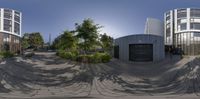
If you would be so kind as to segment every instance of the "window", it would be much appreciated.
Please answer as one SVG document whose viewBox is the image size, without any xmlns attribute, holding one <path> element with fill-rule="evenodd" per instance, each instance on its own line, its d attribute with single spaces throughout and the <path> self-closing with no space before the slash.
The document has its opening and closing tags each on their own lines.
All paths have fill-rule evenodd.
<svg viewBox="0 0 200 99">
<path fill-rule="evenodd" d="M 166 31 L 166 37 L 170 37 L 171 36 L 170 33 L 171 35 L 170 29 L 171 28 L 167 28 Z"/>
<path fill-rule="evenodd" d="M 185 18 L 187 15 L 186 11 L 187 13 L 186 9 L 180 9 L 178 10 L 177 11 L 177 18 Z"/>
<path fill-rule="evenodd" d="M 19 24 L 15 22 L 14 27 L 14 31 L 16 34 L 20 34 L 20 25 Z"/>
<path fill-rule="evenodd" d="M 4 36 L 3 39 L 4 42 L 9 42 L 10 38 L 9 40 L 9 35 L 7 34 L 2 35 Z"/>
<path fill-rule="evenodd" d="M 167 16 L 166 19 L 166 21 L 170 20 L 170 16 Z"/>
<path fill-rule="evenodd" d="M 11 20 L 4 19 L 4 24 L 7 25 L 11 25 L 11 23 L 12 25 Z"/>
<path fill-rule="evenodd" d="M 11 19 L 12 19 L 12 14 L 10 13 L 4 13 L 4 18 Z"/>
<path fill-rule="evenodd" d="M 166 13 L 166 17 L 170 16 L 170 11 Z"/>
<path fill-rule="evenodd" d="M 200 17 L 200 9 L 191 9 L 190 14 L 191 17 Z"/>
<path fill-rule="evenodd" d="M 193 35 L 195 37 L 200 37 L 200 33 L 198 32 L 194 32 Z"/>
<path fill-rule="evenodd" d="M 8 31 L 11 32 L 12 30 L 11 31 L 12 25 L 12 24 L 11 20 L 4 19 L 4 31 Z"/>
<path fill-rule="evenodd" d="M 7 13 L 11 13 L 13 11 L 9 9 L 4 9 L 4 12 Z"/>
<path fill-rule="evenodd" d="M 179 31 L 188 29 L 187 28 L 187 23 L 179 23 L 177 27 L 178 32 Z"/>
<path fill-rule="evenodd" d="M 180 26 L 180 30 L 186 30 L 187 26 L 187 24 L 185 23 L 181 23 Z"/>
<path fill-rule="evenodd" d="M 200 23 L 191 23 L 190 25 L 190 29 L 199 29 L 200 31 Z"/>
<path fill-rule="evenodd" d="M 12 19 L 12 10 L 8 9 L 4 9 L 4 18 L 11 19 Z"/>
<path fill-rule="evenodd" d="M 16 22 L 20 22 L 20 17 L 16 15 L 15 15 L 14 19 Z"/>
<path fill-rule="evenodd" d="M 20 16 L 20 13 L 16 11 L 15 10 L 15 15 Z"/>
</svg>

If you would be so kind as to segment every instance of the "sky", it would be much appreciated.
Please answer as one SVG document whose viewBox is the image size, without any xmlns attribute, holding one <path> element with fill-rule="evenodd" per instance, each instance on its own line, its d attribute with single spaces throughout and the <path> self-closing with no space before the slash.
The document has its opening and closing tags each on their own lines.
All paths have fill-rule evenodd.
<svg viewBox="0 0 200 99">
<path fill-rule="evenodd" d="M 115 38 L 128 35 L 136 34 L 140 34 L 144 33 L 145 22 L 148 17 L 152 18 L 156 18 L 163 21 L 164 13 L 170 10 L 177 8 L 197 7 L 200 8 L 200 0 L 0 0 L 0 8 L 10 8 L 22 12 L 22 34 L 26 33 L 39 32 L 43 35 L 45 42 L 48 42 L 49 38 L 49 34 L 51 34 L 52 40 L 64 31 L 67 30 L 73 30 L 75 26 L 73 25 L 76 23 L 81 23 L 85 19 L 89 18 L 93 19 L 96 24 L 99 24 L 104 27 L 101 29 L 100 33 L 106 33 L 111 36 Z"/>
</svg>

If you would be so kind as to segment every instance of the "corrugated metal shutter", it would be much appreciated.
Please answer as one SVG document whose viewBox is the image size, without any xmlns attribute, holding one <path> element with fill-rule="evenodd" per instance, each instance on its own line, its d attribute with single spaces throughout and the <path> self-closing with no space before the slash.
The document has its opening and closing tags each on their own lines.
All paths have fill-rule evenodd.
<svg viewBox="0 0 200 99">
<path fill-rule="evenodd" d="M 153 61 L 153 44 L 129 44 L 129 60 L 132 61 L 140 61 L 138 62 L 147 61 Z"/>
</svg>

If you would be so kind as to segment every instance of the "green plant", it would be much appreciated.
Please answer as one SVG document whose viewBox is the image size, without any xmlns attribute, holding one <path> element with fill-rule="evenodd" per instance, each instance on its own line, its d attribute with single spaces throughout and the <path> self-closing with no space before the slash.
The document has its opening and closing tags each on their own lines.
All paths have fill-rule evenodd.
<svg viewBox="0 0 200 99">
<path fill-rule="evenodd" d="M 102 53 L 96 52 L 96 53 L 89 55 L 80 55 L 77 57 L 77 61 L 87 63 L 101 63 L 101 62 L 105 63 L 110 61 L 111 57 L 108 53 Z"/>
<path fill-rule="evenodd" d="M 110 61 L 112 57 L 107 53 L 104 53 L 101 57 L 103 63 L 109 62 Z"/>
<path fill-rule="evenodd" d="M 3 59 L 3 54 L 2 56 L 0 52 L 0 60 Z"/>
<path fill-rule="evenodd" d="M 77 57 L 77 61 L 80 62 L 87 63 L 91 63 L 93 58 L 93 56 L 91 55 L 80 55 Z"/>
<path fill-rule="evenodd" d="M 99 63 L 103 60 L 101 59 L 102 53 L 96 52 L 96 53 L 92 55 L 92 61 L 90 62 L 95 63 Z"/>
<path fill-rule="evenodd" d="M 2 51 L 4 52 L 0 52 L 0 56 L 2 56 L 4 58 L 9 58 L 14 56 L 14 54 L 9 51 Z"/>
<path fill-rule="evenodd" d="M 57 53 L 57 55 L 61 57 L 62 58 L 67 59 L 76 60 L 77 56 L 78 55 L 76 51 L 71 51 L 59 50 Z"/>
</svg>

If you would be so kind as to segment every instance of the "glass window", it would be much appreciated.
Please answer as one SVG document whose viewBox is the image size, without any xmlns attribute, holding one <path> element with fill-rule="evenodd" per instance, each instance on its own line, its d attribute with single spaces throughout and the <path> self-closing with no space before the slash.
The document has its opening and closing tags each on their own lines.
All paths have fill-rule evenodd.
<svg viewBox="0 0 200 99">
<path fill-rule="evenodd" d="M 12 25 L 11 20 L 4 19 L 4 24 L 7 25 L 11 25 L 11 23 Z"/>
<path fill-rule="evenodd" d="M 170 37 L 171 36 L 170 33 L 170 28 L 167 28 L 166 31 L 166 37 Z"/>
<path fill-rule="evenodd" d="M 4 9 L 4 18 L 11 19 L 12 19 L 12 10 L 8 9 Z"/>
<path fill-rule="evenodd" d="M 14 27 L 14 31 L 16 34 L 20 34 L 20 25 L 19 24 L 15 22 Z"/>
<path fill-rule="evenodd" d="M 166 20 L 170 20 L 170 16 L 168 16 L 167 15 Z"/>
<path fill-rule="evenodd" d="M 15 15 L 14 19 L 16 22 L 20 22 L 20 16 Z"/>
<path fill-rule="evenodd" d="M 191 9 L 190 14 L 191 17 L 200 17 L 200 9 Z"/>
<path fill-rule="evenodd" d="M 190 29 L 200 29 L 200 23 L 191 23 L 190 25 Z"/>
<path fill-rule="evenodd" d="M 186 11 L 187 13 L 186 9 L 180 9 L 178 10 L 177 11 L 177 18 L 185 18 L 187 15 Z"/>
<path fill-rule="evenodd" d="M 4 12 L 9 13 L 13 11 L 9 9 L 4 9 Z"/>
<path fill-rule="evenodd" d="M 5 42 L 9 42 L 9 35 L 8 34 L 4 34 L 3 37 L 3 41 Z"/>
<path fill-rule="evenodd" d="M 181 31 L 182 30 L 186 30 L 187 26 L 187 24 L 185 23 L 181 23 L 180 26 Z"/>
<path fill-rule="evenodd" d="M 11 19 L 12 19 L 12 14 L 8 13 L 4 13 L 4 18 Z"/>
<path fill-rule="evenodd" d="M 20 16 L 20 13 L 16 11 L 15 10 L 15 15 Z"/>
<path fill-rule="evenodd" d="M 4 19 L 4 31 L 8 31 L 11 32 L 12 30 L 11 31 L 12 27 L 12 23 L 11 20 Z"/>
<path fill-rule="evenodd" d="M 194 32 L 193 35 L 195 37 L 200 37 L 200 33 L 198 32 Z"/>
</svg>

